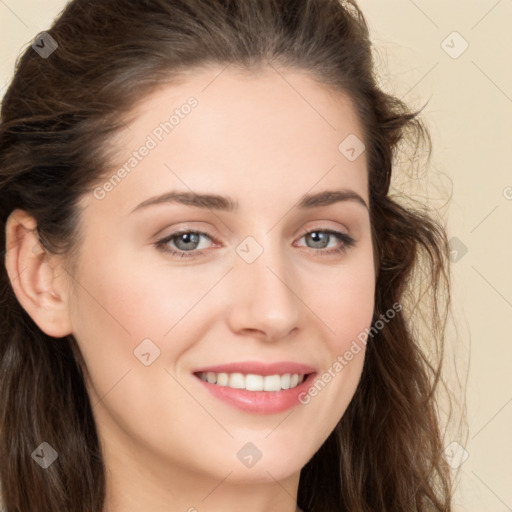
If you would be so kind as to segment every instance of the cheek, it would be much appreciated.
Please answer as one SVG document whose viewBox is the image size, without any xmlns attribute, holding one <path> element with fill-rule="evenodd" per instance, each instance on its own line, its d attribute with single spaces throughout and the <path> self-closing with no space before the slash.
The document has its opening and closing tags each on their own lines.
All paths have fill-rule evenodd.
<svg viewBox="0 0 512 512">
<path fill-rule="evenodd" d="M 141 365 L 134 353 L 143 341 L 149 339 L 152 343 L 144 342 L 159 358 L 158 363 L 170 369 L 195 340 L 201 339 L 208 330 L 212 313 L 212 305 L 206 295 L 224 273 L 225 268 L 205 266 L 201 269 L 191 265 L 177 268 L 157 259 L 151 254 L 147 257 L 133 258 L 133 249 L 126 249 L 120 244 L 108 249 L 109 258 L 100 258 L 101 254 L 94 251 L 85 252 L 84 263 L 77 278 L 79 297 L 73 308 L 73 330 L 89 368 L 98 378 L 97 384 L 107 388 L 130 367 Z M 93 262 L 103 261 L 101 265 Z"/>
<path fill-rule="evenodd" d="M 367 332 L 371 326 L 374 309 L 375 277 L 373 263 L 369 253 L 359 253 L 358 258 L 350 261 L 325 275 L 318 282 L 323 282 L 324 286 L 310 287 L 308 294 L 308 305 L 319 317 L 317 324 L 322 326 L 323 342 L 321 348 L 324 352 L 324 364 L 311 386 L 300 398 L 301 403 L 310 410 L 315 412 L 312 416 L 325 419 L 319 427 L 321 438 L 327 437 L 343 415 L 355 392 L 360 379 L 364 362 Z"/>
<path fill-rule="evenodd" d="M 141 439 L 159 441 L 163 450 L 165 444 L 190 431 L 190 426 L 181 425 L 175 414 L 175 410 L 184 411 L 195 407 L 191 399 L 167 372 L 175 374 L 175 367 L 184 352 L 204 336 L 209 321 L 201 299 L 218 277 L 210 275 L 209 281 L 185 272 L 170 272 L 169 268 L 124 260 L 111 252 L 111 258 L 100 267 L 96 265 L 84 265 L 78 277 L 81 284 L 78 299 L 73 309 L 73 329 L 87 367 L 88 380 L 87 384 L 96 420 L 104 432 L 117 431 L 118 426 Z M 146 422 L 147 417 L 160 417 L 161 422 Z M 150 364 L 145 366 L 143 354 L 149 353 Z M 176 447 L 168 445 L 164 450 L 177 452 Z M 174 425 L 171 433 L 170 424 Z"/>
<path fill-rule="evenodd" d="M 317 285 L 307 287 L 307 294 L 308 304 L 317 316 L 325 334 L 325 340 L 328 344 L 331 357 L 344 352 L 358 335 L 370 326 L 374 311 L 375 277 L 373 262 L 369 256 L 360 253 L 360 255 L 334 269 L 324 271 L 324 275 L 318 274 Z"/>
</svg>

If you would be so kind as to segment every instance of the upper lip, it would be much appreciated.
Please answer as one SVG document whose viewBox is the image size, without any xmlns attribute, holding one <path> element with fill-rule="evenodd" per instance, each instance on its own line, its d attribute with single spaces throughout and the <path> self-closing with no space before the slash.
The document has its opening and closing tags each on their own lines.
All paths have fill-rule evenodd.
<svg viewBox="0 0 512 512">
<path fill-rule="evenodd" d="M 200 368 L 194 371 L 194 373 L 204 373 L 208 372 L 221 373 L 232 373 L 253 374 L 265 376 L 280 374 L 281 375 L 289 373 L 305 375 L 316 372 L 314 368 L 308 365 L 294 362 L 286 361 L 267 363 L 255 361 L 249 361 L 245 362 L 237 362 Z"/>
</svg>

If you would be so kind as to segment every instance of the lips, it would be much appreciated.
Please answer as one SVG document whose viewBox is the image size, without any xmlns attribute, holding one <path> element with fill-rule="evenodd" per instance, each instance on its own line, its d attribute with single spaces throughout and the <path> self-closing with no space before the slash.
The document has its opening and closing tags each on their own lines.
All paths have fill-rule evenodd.
<svg viewBox="0 0 512 512">
<path fill-rule="evenodd" d="M 216 373 L 240 373 L 245 375 L 250 374 L 263 375 L 261 376 L 292 374 L 305 375 L 316 372 L 315 368 L 304 364 L 293 362 L 277 362 L 273 363 L 253 362 L 235 362 L 233 363 L 199 368 L 192 372 L 196 374 L 209 372 Z"/>
<path fill-rule="evenodd" d="M 200 368 L 194 371 L 194 375 L 205 389 L 218 399 L 246 412 L 261 414 L 269 414 L 281 412 L 299 404 L 298 396 L 309 387 L 316 373 L 315 369 L 308 365 L 292 362 L 263 363 L 259 362 L 238 362 L 227 364 Z"/>
</svg>

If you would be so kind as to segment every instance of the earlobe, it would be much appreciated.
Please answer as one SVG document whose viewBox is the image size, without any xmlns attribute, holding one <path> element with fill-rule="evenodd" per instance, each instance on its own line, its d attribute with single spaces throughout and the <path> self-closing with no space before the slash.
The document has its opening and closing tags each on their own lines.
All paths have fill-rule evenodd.
<svg viewBox="0 0 512 512">
<path fill-rule="evenodd" d="M 43 332 L 52 337 L 62 337 L 71 333 L 71 326 L 68 309 L 67 294 L 61 280 L 57 279 L 56 267 L 51 254 L 42 245 L 36 229 L 37 225 L 33 217 L 23 210 L 17 209 L 10 214 L 6 223 L 6 251 L 5 266 L 13 289 L 20 304 Z"/>
</svg>

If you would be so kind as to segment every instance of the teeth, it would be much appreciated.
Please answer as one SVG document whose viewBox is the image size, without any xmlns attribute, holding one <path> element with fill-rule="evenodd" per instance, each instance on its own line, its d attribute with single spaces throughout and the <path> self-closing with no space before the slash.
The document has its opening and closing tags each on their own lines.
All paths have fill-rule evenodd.
<svg viewBox="0 0 512 512">
<path fill-rule="evenodd" d="M 221 386 L 227 386 L 229 381 L 229 378 L 227 373 L 218 373 L 216 377 L 216 384 L 220 385 Z"/>
<path fill-rule="evenodd" d="M 245 379 L 243 374 L 239 373 L 234 373 L 229 375 L 229 380 L 228 387 L 234 388 L 237 389 L 244 389 L 245 387 Z"/>
<path fill-rule="evenodd" d="M 284 389 L 288 389 L 292 386 L 290 386 L 291 382 L 291 374 L 286 374 L 281 376 L 281 388 Z"/>
<path fill-rule="evenodd" d="M 264 380 L 262 376 L 252 374 L 248 374 L 245 378 L 245 389 L 251 391 L 263 391 L 264 389 Z"/>
<path fill-rule="evenodd" d="M 268 376 L 263 376 L 254 374 L 228 373 L 201 372 L 199 376 L 202 380 L 209 383 L 236 389 L 245 389 L 249 391 L 277 391 L 294 388 L 303 382 L 305 375 L 288 373 L 281 375 L 277 374 Z"/>
<path fill-rule="evenodd" d="M 263 387 L 264 391 L 278 391 L 282 389 L 281 386 L 281 379 L 280 375 L 273 375 L 269 376 L 265 376 L 263 379 Z"/>
</svg>

